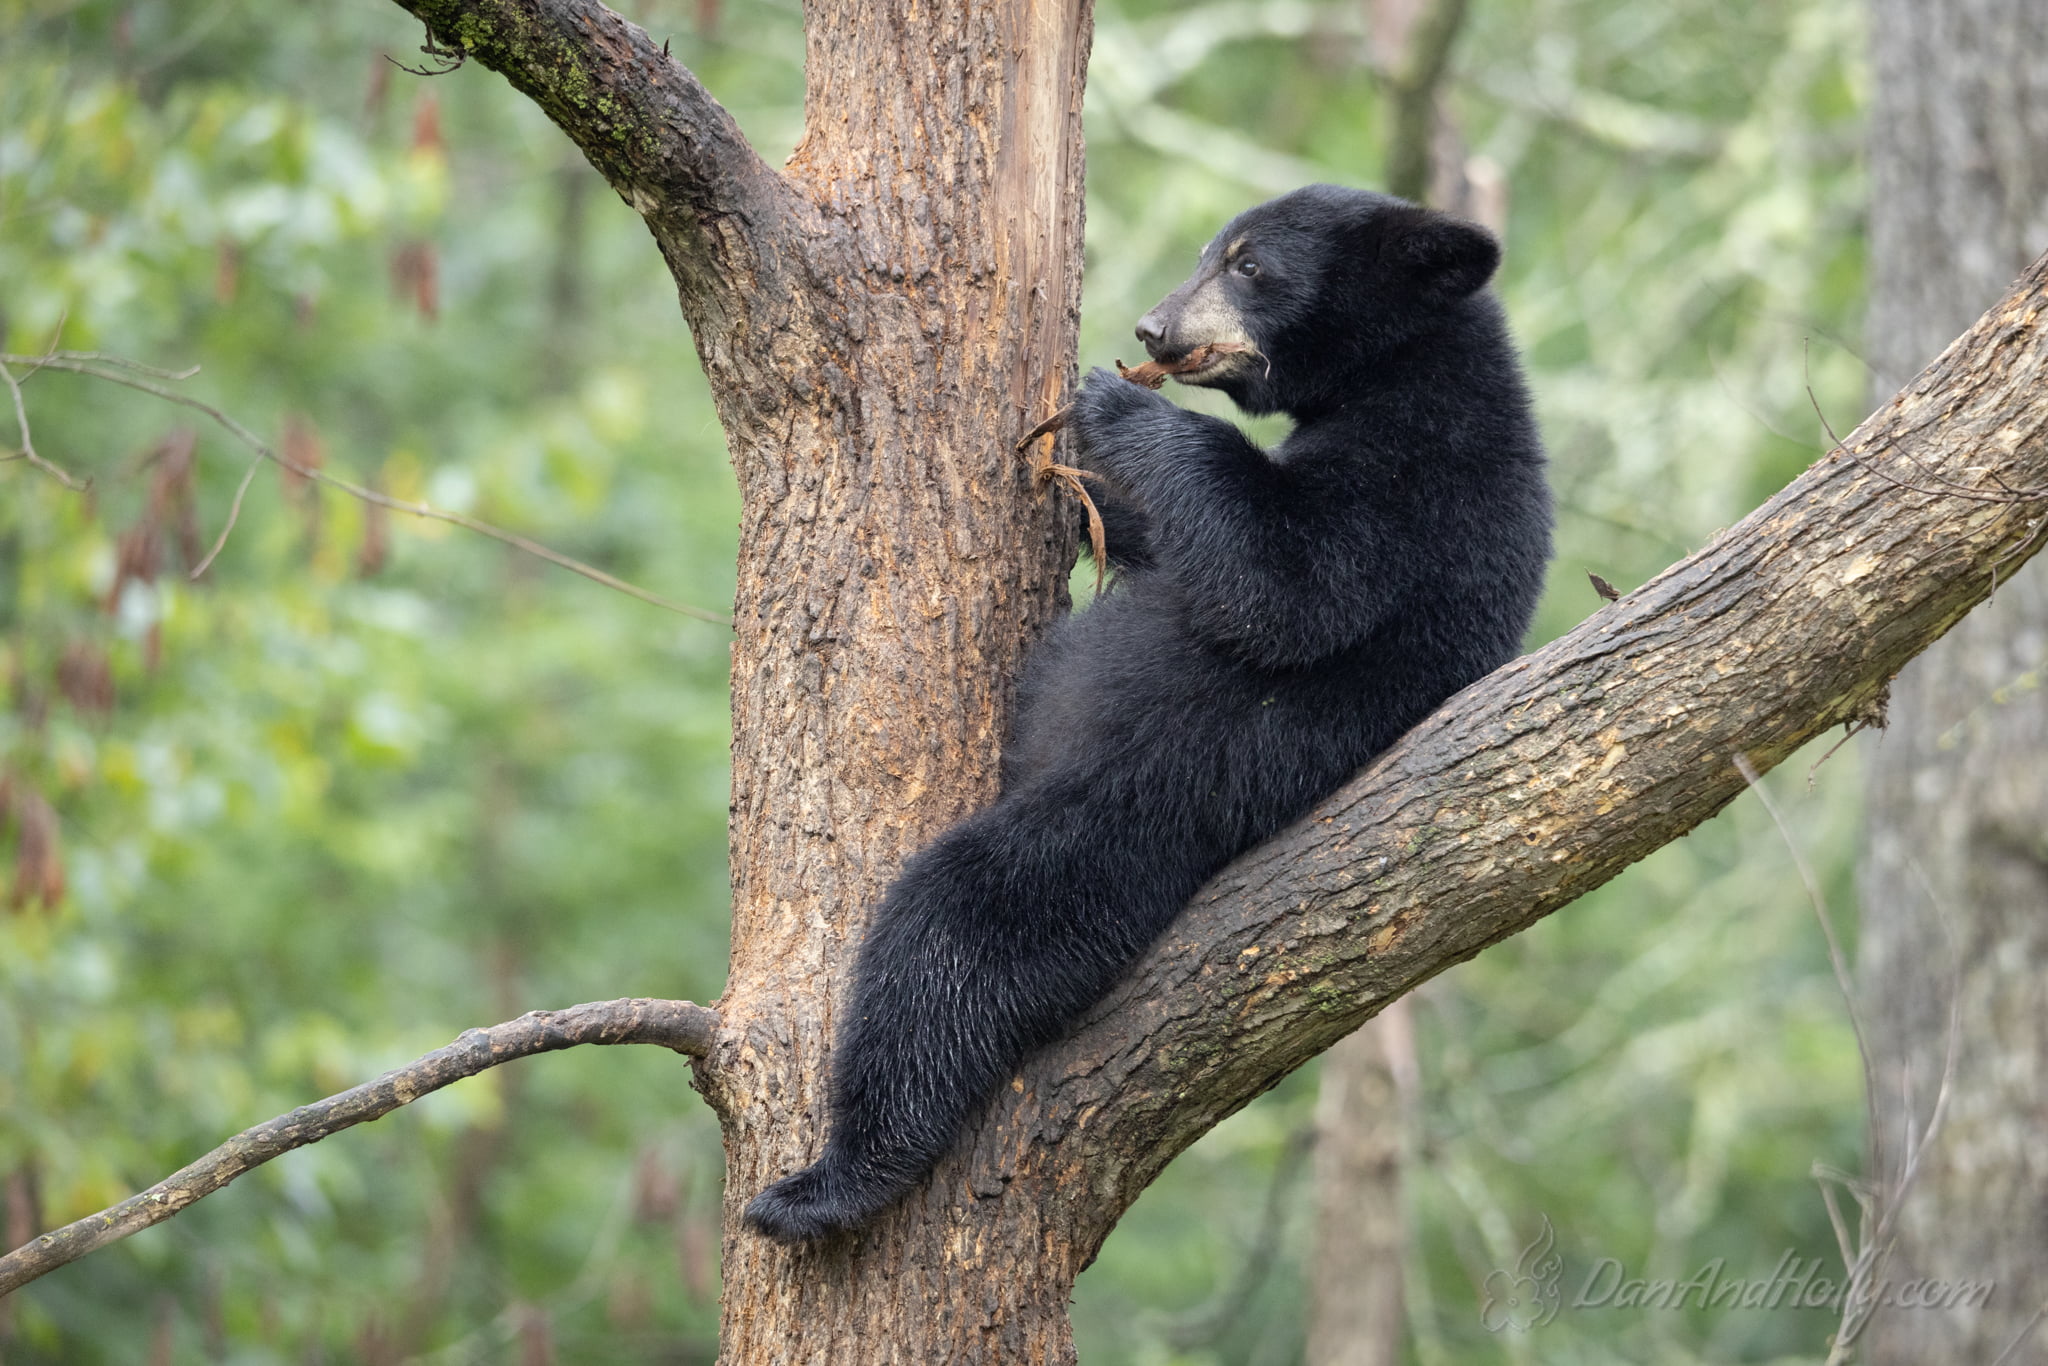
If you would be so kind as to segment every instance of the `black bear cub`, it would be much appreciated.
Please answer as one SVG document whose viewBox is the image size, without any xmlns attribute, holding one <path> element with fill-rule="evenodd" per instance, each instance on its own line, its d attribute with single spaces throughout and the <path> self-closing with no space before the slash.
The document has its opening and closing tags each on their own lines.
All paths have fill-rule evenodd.
<svg viewBox="0 0 2048 1366">
<path fill-rule="evenodd" d="M 1291 414 L 1294 433 L 1267 451 L 1226 421 L 1193 413 L 1098 368 L 1085 380 L 1071 424 L 1107 524 L 1115 583 L 1047 637 L 1023 677 L 998 800 L 913 857 L 876 912 L 858 957 L 832 1063 L 829 1132 L 820 1160 L 759 1193 L 746 1215 L 768 1237 L 795 1242 L 862 1225 L 923 1179 L 974 1111 L 1029 1051 L 1053 1040 L 1119 976 L 1227 860 L 1280 830 L 1457 691 L 1517 654 L 1549 556 L 1550 505 L 1537 429 L 1500 307 L 1483 289 L 1498 264 L 1498 244 L 1481 228 L 1380 194 L 1314 185 L 1246 211 L 1204 249 L 1195 273 L 1141 321 L 1137 334 L 1153 357 L 1171 363 L 1208 344 L 1213 358 L 1177 378 L 1224 391 L 1246 412 Z"/>
</svg>

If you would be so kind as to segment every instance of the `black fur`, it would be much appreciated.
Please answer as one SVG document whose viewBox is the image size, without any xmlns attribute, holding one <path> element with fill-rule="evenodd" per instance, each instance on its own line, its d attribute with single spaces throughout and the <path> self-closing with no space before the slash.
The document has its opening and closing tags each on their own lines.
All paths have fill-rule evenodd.
<svg viewBox="0 0 2048 1366">
<path fill-rule="evenodd" d="M 879 909 L 860 951 L 833 1062 L 830 1134 L 820 1161 L 760 1193 L 747 1216 L 766 1235 L 794 1242 L 861 1225 L 923 1178 L 982 1100 L 1103 993 L 1211 875 L 1335 788 L 1450 695 L 1516 654 L 1549 554 L 1550 511 L 1538 437 L 1500 309 L 1483 291 L 1499 250 L 1482 230 L 1380 195 L 1317 185 L 1247 211 L 1217 235 L 1196 277 L 1152 313 L 1140 333 L 1156 356 L 1171 359 L 1213 338 L 1183 327 L 1199 285 L 1220 279 L 1224 299 L 1256 351 L 1192 378 L 1225 390 L 1247 411 L 1291 413 L 1296 431 L 1268 453 L 1227 422 L 1192 413 L 1099 369 L 1086 379 L 1073 423 L 1085 461 L 1108 479 L 1114 585 L 1048 636 L 1023 678 L 1000 798 L 913 857 Z"/>
</svg>

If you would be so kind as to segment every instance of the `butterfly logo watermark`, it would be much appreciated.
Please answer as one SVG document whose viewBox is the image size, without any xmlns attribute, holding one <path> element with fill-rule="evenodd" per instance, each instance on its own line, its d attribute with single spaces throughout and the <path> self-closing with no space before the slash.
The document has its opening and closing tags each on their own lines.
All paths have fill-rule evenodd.
<svg viewBox="0 0 2048 1366">
<path fill-rule="evenodd" d="M 1490 1333 L 1509 1329 L 1527 1331 L 1547 1323 L 1557 1315 L 1561 1301 L 1560 1283 L 1564 1264 L 1550 1220 L 1544 1214 L 1538 1236 L 1524 1248 L 1512 1270 L 1494 1269 L 1483 1282 L 1482 1323 Z"/>
</svg>

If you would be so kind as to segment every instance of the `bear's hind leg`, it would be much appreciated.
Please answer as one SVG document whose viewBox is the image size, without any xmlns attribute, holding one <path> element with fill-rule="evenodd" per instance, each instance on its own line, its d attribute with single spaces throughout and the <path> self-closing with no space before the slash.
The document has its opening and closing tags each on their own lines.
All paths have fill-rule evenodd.
<svg viewBox="0 0 2048 1366">
<path fill-rule="evenodd" d="M 833 1058 L 830 1135 L 819 1161 L 762 1191 L 747 1207 L 748 1221 L 770 1237 L 792 1243 L 859 1226 L 906 1193 L 930 1171 L 975 1109 L 1030 1049 L 1054 1039 L 1069 1020 L 1097 999 L 1194 889 L 1156 870 L 1133 869 L 1130 849 L 1111 850 L 1112 826 L 1075 793 L 1058 799 L 1042 790 L 1015 794 L 953 829 L 911 862 L 878 911 L 857 959 L 849 1017 L 841 1026 Z"/>
</svg>

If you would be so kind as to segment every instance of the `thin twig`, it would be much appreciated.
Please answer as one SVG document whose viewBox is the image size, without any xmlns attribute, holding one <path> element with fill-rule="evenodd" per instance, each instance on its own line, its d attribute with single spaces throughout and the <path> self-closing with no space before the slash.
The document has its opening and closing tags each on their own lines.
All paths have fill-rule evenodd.
<svg viewBox="0 0 2048 1366">
<path fill-rule="evenodd" d="M 196 582 L 206 571 L 224 548 L 238 520 L 245 496 L 257 472 L 266 462 L 264 456 L 259 454 L 250 464 L 238 484 L 225 522 L 214 544 L 201 561 L 190 570 L 188 578 Z"/>
<path fill-rule="evenodd" d="M 1953 963 L 1945 1060 L 1939 1088 L 1925 1127 L 1914 1133 L 1909 1095 L 1901 1109 L 1906 1123 L 1904 1160 L 1898 1178 L 1886 1188 L 1816 1162 L 1814 1169 L 1849 1279 L 1843 1290 L 1843 1320 L 1833 1340 L 1826 1366 L 1838 1366 L 1848 1360 L 1849 1352 L 1879 1305 L 1873 1288 L 1893 1248 L 1893 1227 L 1926 1153 L 1944 1120 L 1960 1045 L 1960 964 Z M 1746 754 L 1736 753 L 1734 765 L 1774 823 L 1793 860 L 1826 941 L 1831 965 L 1843 998 L 1861 1059 L 1880 1173 L 1883 1149 L 1875 1115 L 1876 1071 L 1845 960 L 1819 885 L 1781 814 Z M 1859 1227 L 1853 1239 L 1833 1193 L 1835 1184 L 1855 1195 L 1860 1209 Z"/>
<path fill-rule="evenodd" d="M 513 1059 L 585 1044 L 655 1044 L 695 1058 L 708 1053 L 720 1022 L 715 1010 L 683 1001 L 643 998 L 628 998 L 529 1013 L 509 1022 L 465 1032 L 456 1041 L 375 1080 L 250 1128 L 147 1190 L 109 1208 L 34 1239 L 0 1258 L 0 1298 L 49 1272 L 170 1217 L 269 1160 L 353 1126 L 376 1119 L 452 1083 Z"/>
<path fill-rule="evenodd" d="M 1883 730 L 1888 724 L 1888 712 L 1890 700 L 1890 684 L 1886 683 L 1878 692 L 1860 705 L 1845 726 L 1843 736 L 1810 765 L 1807 774 L 1807 784 L 1809 791 L 1813 790 L 1818 769 L 1858 734 L 1870 729 Z"/>
<path fill-rule="evenodd" d="M 38 363 L 45 368 L 75 373 L 128 387 L 205 414 L 259 456 L 306 479 L 397 512 L 459 526 L 498 541 L 632 597 L 694 619 L 730 626 L 730 616 L 667 599 L 519 534 L 469 516 L 394 497 L 301 464 L 281 454 L 219 408 L 152 382 L 148 377 L 179 379 L 197 371 L 170 372 L 94 353 L 57 352 L 40 358 L 0 354 L 0 373 L 6 364 Z"/>
<path fill-rule="evenodd" d="M 1030 451 L 1031 469 L 1037 486 L 1056 480 L 1073 493 L 1084 509 L 1088 523 L 1091 552 L 1096 568 L 1096 591 L 1101 592 L 1107 568 L 1106 533 L 1103 518 L 1082 480 L 1101 477 L 1097 473 L 1054 462 L 1051 444 L 1031 451 L 1034 442 L 1062 431 L 1070 423 L 1077 405 L 1069 403 L 1019 437 L 1013 447 L 1019 453 Z M 1129 368 L 1119 359 L 1115 364 L 1121 379 L 1157 391 L 1167 378 L 1199 370 L 1210 364 L 1219 355 L 1245 353 L 1262 359 L 1270 376 L 1271 360 L 1250 344 L 1225 342 L 1201 344 L 1175 360 L 1150 360 Z"/>
<path fill-rule="evenodd" d="M 1902 489 L 1935 496 L 1947 495 L 1984 503 L 2012 505 L 2048 500 L 2048 488 L 2015 489 L 1994 470 L 1988 472 L 1999 487 L 1998 491 L 1960 484 L 1937 474 L 1916 458 L 1907 453 L 1908 460 L 1935 482 L 1931 485 L 1921 485 L 1900 479 L 1876 467 L 1857 452 L 1849 449 L 1835 430 L 1819 404 L 1811 383 L 1810 365 L 1805 393 L 1832 444 L 1829 454 L 1840 451 L 1867 471 Z"/>
<path fill-rule="evenodd" d="M 54 368 L 75 368 L 75 364 L 101 365 L 131 371 L 146 377 L 174 381 L 181 381 L 197 376 L 203 368 L 197 364 L 175 370 L 154 366 L 115 354 L 92 351 L 53 350 L 31 358 L 14 356 L 6 358 L 16 363 L 31 361 L 39 369 L 58 361 L 76 363 L 70 367 L 59 365 Z"/>
<path fill-rule="evenodd" d="M 1860 719 L 1853 719 L 1845 725 L 1843 735 L 1809 766 L 1806 777 L 1808 790 L 1814 790 L 1817 771 L 1852 739 L 1870 726 Z"/>
<path fill-rule="evenodd" d="M 79 480 L 42 456 L 35 450 L 20 383 L 5 362 L 19 360 L 11 356 L 0 360 L 0 376 L 10 392 L 20 436 L 20 449 L 14 452 L 0 455 L 0 461 L 24 459 L 72 491 L 84 491 L 91 486 L 91 479 Z"/>
<path fill-rule="evenodd" d="M 2048 1313 L 2048 1305 L 2036 1311 L 2022 1327 L 2017 1335 L 1991 1364 L 1991 1366 L 2003 1366 L 2015 1357 L 2015 1354 Z"/>
<path fill-rule="evenodd" d="M 1791 856 L 1824 937 L 1833 974 L 1848 1006 L 1849 1019 L 1863 1063 L 1867 1093 L 1874 1094 L 1873 1063 L 1859 1013 L 1855 1005 L 1853 984 L 1842 948 L 1817 880 L 1770 794 L 1761 784 L 1757 771 L 1746 754 L 1738 752 L 1734 757 L 1734 764 L 1744 781 L 1756 795 L 1778 830 Z"/>
<path fill-rule="evenodd" d="M 1995 470 L 1986 471 L 1999 490 L 1995 493 L 1981 488 L 1963 485 L 1934 474 L 1924 463 L 1908 453 L 1906 458 L 1936 483 L 1932 486 L 1910 483 L 1881 470 L 1858 453 L 1847 448 L 1820 407 L 1810 383 L 1810 366 L 1806 392 L 1810 403 L 1833 444 L 1829 454 L 1839 450 L 1862 468 L 1899 488 L 1938 497 L 1944 495 L 2001 506 L 1989 525 L 1994 527 L 2018 506 L 2048 500 L 2048 488 L 2016 489 Z M 2016 556 L 2031 555 L 2044 531 L 2048 531 L 2048 518 L 2044 520 L 1989 566 L 1992 593 L 1998 589 L 2000 567 Z M 1940 555 L 1954 545 L 1978 533 L 1979 528 L 1968 526 L 1935 548 L 1934 555 Z"/>
<path fill-rule="evenodd" d="M 1223 1333 L 1240 1324 L 1255 1294 L 1268 1276 L 1277 1257 L 1288 1214 L 1287 1197 L 1316 1141 L 1317 1132 L 1311 1124 L 1288 1137 L 1270 1178 L 1258 1227 L 1243 1263 L 1232 1283 L 1209 1303 L 1175 1317 L 1164 1328 L 1163 1335 L 1172 1346 L 1187 1351 L 1214 1343 Z"/>
<path fill-rule="evenodd" d="M 1866 1184 L 1816 1163 L 1814 1171 L 1848 1276 L 1843 1321 L 1832 1341 L 1827 1366 L 1838 1366 L 1861 1329 L 1863 1319 L 1857 1316 L 1857 1289 L 1867 1287 L 1890 1247 L 1866 1236 L 1874 1194 Z M 1875 1064 L 1857 1005 L 1847 965 L 1819 884 L 1776 805 L 1746 754 L 1737 752 L 1733 760 L 1738 771 L 1764 807 L 1791 856 L 1825 940 L 1831 967 L 1842 994 L 1863 1070 L 1866 1097 L 1875 1096 Z M 1857 1234 L 1853 1239 L 1829 1180 L 1834 1179 L 1856 1196 L 1861 1213 Z"/>
<path fill-rule="evenodd" d="M 44 348 L 43 354 L 47 356 L 57 353 L 60 349 L 62 333 L 68 321 L 68 309 L 60 310 L 57 322 L 53 328 L 51 338 Z M 38 363 L 30 368 L 27 373 L 19 378 L 24 385 L 42 366 Z"/>
<path fill-rule="evenodd" d="M 467 59 L 467 50 L 460 48 L 442 48 L 430 24 L 425 26 L 425 42 L 419 50 L 437 65 L 414 67 L 386 54 L 385 59 L 406 72 L 423 77 L 433 77 L 449 74 L 461 67 Z"/>
</svg>

